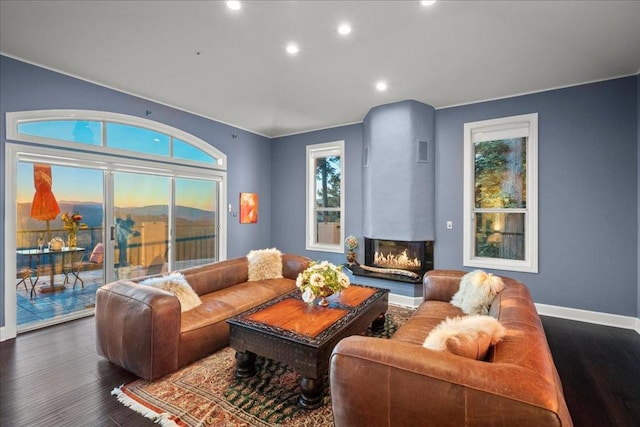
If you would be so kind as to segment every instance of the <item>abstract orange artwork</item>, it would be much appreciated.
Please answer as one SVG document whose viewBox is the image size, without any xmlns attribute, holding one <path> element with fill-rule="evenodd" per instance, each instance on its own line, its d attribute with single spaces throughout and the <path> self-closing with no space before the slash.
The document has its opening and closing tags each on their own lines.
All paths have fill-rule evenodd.
<svg viewBox="0 0 640 427">
<path fill-rule="evenodd" d="M 240 193 L 240 223 L 243 224 L 257 223 L 258 217 L 258 193 Z"/>
</svg>

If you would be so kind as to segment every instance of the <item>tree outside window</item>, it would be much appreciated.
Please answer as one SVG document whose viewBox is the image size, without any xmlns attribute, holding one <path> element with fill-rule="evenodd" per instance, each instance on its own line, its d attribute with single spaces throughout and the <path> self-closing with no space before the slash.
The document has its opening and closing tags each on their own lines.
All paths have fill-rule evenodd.
<svg viewBox="0 0 640 427">
<path fill-rule="evenodd" d="M 343 140 L 333 143 L 312 145 L 307 147 L 308 167 L 307 171 L 308 181 L 307 198 L 308 202 L 307 221 L 307 249 L 339 252 L 343 250 L 341 242 L 343 241 L 343 175 L 344 171 L 343 156 Z"/>
<path fill-rule="evenodd" d="M 470 219 L 464 226 L 464 264 L 470 266 L 532 272 L 537 271 L 537 121 L 537 114 L 525 115 L 465 124 L 465 194 L 464 205 L 465 217 Z"/>
</svg>

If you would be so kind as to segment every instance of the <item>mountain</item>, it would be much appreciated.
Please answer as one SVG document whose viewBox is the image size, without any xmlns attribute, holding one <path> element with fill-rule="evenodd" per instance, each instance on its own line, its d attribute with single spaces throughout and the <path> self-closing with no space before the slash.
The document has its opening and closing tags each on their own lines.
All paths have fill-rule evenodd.
<svg viewBox="0 0 640 427">
<path fill-rule="evenodd" d="M 63 226 L 61 218 L 61 214 L 65 212 L 71 213 L 78 212 L 83 216 L 82 222 L 91 228 L 96 227 L 101 227 L 103 224 L 104 209 L 102 204 L 93 202 L 84 202 L 58 201 L 61 213 L 55 219 L 50 221 L 50 229 L 62 229 Z M 115 216 L 124 218 L 129 214 L 135 222 L 165 221 L 168 215 L 168 206 L 158 205 L 129 208 L 115 208 Z M 177 220 L 184 222 L 210 222 L 215 220 L 216 212 L 181 206 L 176 206 L 176 212 Z M 31 202 L 27 203 L 19 203 L 17 206 L 18 230 L 30 230 L 43 229 L 46 227 L 45 222 L 30 218 Z"/>
<path fill-rule="evenodd" d="M 129 214 L 133 217 L 168 217 L 168 207 L 165 205 L 153 205 L 151 206 L 129 208 L 115 208 L 116 216 L 120 213 L 124 213 Z M 189 221 L 211 220 L 215 218 L 215 212 L 202 210 L 200 209 L 182 206 L 177 206 L 175 213 L 177 218 Z"/>
</svg>

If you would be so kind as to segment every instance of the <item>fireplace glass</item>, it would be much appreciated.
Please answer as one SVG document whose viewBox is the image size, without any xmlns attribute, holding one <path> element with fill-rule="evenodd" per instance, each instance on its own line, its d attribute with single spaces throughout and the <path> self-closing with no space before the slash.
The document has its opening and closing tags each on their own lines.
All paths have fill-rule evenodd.
<svg viewBox="0 0 640 427">
<path fill-rule="evenodd" d="M 374 239 L 365 238 L 365 264 L 374 267 L 406 270 L 414 272 L 421 276 L 427 271 L 433 269 L 433 241 L 405 241 Z"/>
</svg>

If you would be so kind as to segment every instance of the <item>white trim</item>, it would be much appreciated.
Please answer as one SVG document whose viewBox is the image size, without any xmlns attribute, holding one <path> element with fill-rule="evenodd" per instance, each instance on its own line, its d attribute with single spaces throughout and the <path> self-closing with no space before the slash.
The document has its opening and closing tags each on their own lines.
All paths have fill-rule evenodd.
<svg viewBox="0 0 640 427">
<path fill-rule="evenodd" d="M 332 125 L 328 125 L 325 127 L 316 128 L 307 130 L 293 132 L 293 133 L 279 135 L 271 137 L 272 139 L 281 138 L 298 135 L 315 132 L 327 130 L 337 128 L 349 126 L 363 123 L 363 119 L 359 121 L 341 124 Z"/>
<path fill-rule="evenodd" d="M 534 273 L 538 273 L 538 113 L 531 113 L 522 115 L 465 123 L 464 129 L 463 212 L 463 266 Z M 492 135 L 504 139 L 506 129 L 514 129 L 517 134 L 521 134 L 524 129 L 528 129 L 527 150 L 527 172 L 526 176 L 527 202 L 526 208 L 503 209 L 474 209 L 475 200 L 474 147 L 474 140 L 491 140 Z M 476 211 L 495 211 L 509 213 L 525 213 L 525 260 L 514 260 L 495 258 L 479 257 L 475 255 L 475 225 L 474 216 Z M 490 135 L 480 135 L 485 132 Z"/>
<path fill-rule="evenodd" d="M 81 318 L 94 316 L 94 309 L 84 309 L 64 315 L 34 323 L 30 323 L 24 326 L 16 328 L 16 332 L 19 334 L 55 325 L 69 321 L 79 319 Z"/>
<path fill-rule="evenodd" d="M 544 304 L 535 303 L 538 314 L 547 316 L 596 324 L 621 328 L 634 330 L 640 334 L 640 318 L 585 310 Z"/>
<path fill-rule="evenodd" d="M 412 297 L 390 293 L 389 296 L 388 303 L 392 305 L 400 306 L 415 309 L 424 301 L 423 297 Z"/>
<path fill-rule="evenodd" d="M 222 170 L 227 170 L 227 156 L 212 145 L 192 134 L 165 124 L 147 119 L 118 113 L 89 110 L 58 109 L 50 110 L 35 110 L 11 112 L 6 112 L 6 139 L 15 141 L 28 142 L 72 149 L 96 152 L 102 155 L 111 154 L 119 156 L 139 157 L 143 153 L 147 159 L 154 159 L 158 162 L 169 162 Z M 19 133 L 18 124 L 27 122 L 52 121 L 50 120 L 80 120 L 95 121 L 103 123 L 117 123 L 142 128 L 161 133 L 180 140 L 195 147 L 218 160 L 217 164 L 193 161 L 189 160 L 111 148 L 103 145 L 99 146 L 82 144 L 75 142 Z"/>
<path fill-rule="evenodd" d="M 306 156 L 305 160 L 306 166 L 306 188 L 305 192 L 306 204 L 306 216 L 305 249 L 311 251 L 317 251 L 337 253 L 344 253 L 344 248 L 343 244 L 345 237 L 345 186 L 346 169 L 345 146 L 344 140 L 308 145 L 306 147 Z M 325 210 L 340 212 L 340 237 L 338 243 L 334 244 L 327 244 L 317 243 L 317 239 L 316 230 L 317 230 L 315 202 L 315 159 L 319 157 L 340 155 L 340 208 L 328 208 Z"/>
<path fill-rule="evenodd" d="M 5 241 L 3 242 L 4 248 L 4 264 L 5 268 L 4 287 L 4 326 L 0 335 L 0 341 L 16 338 L 17 333 L 16 329 L 17 319 L 16 294 L 16 287 L 12 284 L 16 283 L 16 276 L 17 256 L 15 251 L 16 245 L 16 235 L 15 231 L 16 219 L 16 179 L 9 179 L 16 176 L 16 157 L 18 153 L 18 145 L 5 142 L 5 210 L 4 231 Z"/>
<path fill-rule="evenodd" d="M 488 102 L 496 101 L 518 97 L 530 95 L 576 87 L 614 80 L 637 76 L 640 72 L 640 68 L 636 73 L 629 74 L 599 79 L 591 80 L 583 82 L 564 85 L 551 87 L 549 88 L 524 92 L 498 97 L 490 98 L 474 101 L 465 102 L 457 104 L 448 105 L 435 108 L 437 110 L 466 106 Z"/>
<path fill-rule="evenodd" d="M 12 336 L 11 333 L 11 332 L 7 330 L 7 327 L 6 326 L 0 327 L 0 342 L 6 341 L 7 340 L 12 339 L 16 337 L 16 335 L 14 332 Z M 6 320 L 5 318 L 5 322 L 6 324 Z"/>
</svg>

